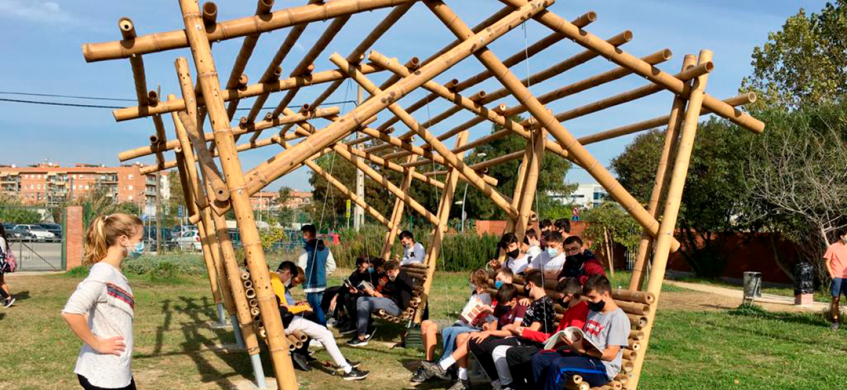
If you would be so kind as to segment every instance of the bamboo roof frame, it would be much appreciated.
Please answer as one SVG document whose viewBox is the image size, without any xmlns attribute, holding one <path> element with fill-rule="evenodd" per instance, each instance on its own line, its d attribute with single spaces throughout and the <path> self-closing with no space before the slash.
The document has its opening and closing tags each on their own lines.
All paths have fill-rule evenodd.
<svg viewBox="0 0 847 390">
<path fill-rule="evenodd" d="M 308 0 L 306 5 L 272 10 L 275 0 L 258 0 L 253 16 L 218 22 L 215 3 L 179 0 L 185 29 L 138 36 L 130 18 L 119 19 L 120 41 L 83 44 L 83 55 L 88 62 L 128 58 L 139 105 L 112 111 L 117 122 L 151 116 L 155 128 L 148 145 L 119 153 L 121 162 L 152 155 L 157 163 L 141 169 L 146 174 L 177 167 L 192 222 L 198 223 L 214 299 L 226 306 L 251 357 L 259 353 L 258 333 L 269 347 L 278 385 L 282 389 L 296 388 L 287 345 L 268 287 L 267 267 L 247 198 L 297 168 L 306 166 L 387 228 L 381 255 L 387 259 L 407 205 L 435 227 L 425 263 L 429 266 L 424 292 L 425 306 L 458 179 L 480 190 L 509 216 L 507 229 L 523 237 L 532 209 L 541 161 L 548 154 L 571 161 L 587 170 L 644 228 L 630 287 L 631 295 L 645 291 L 657 301 L 668 255 L 680 246 L 672 236 L 699 117 L 713 112 L 756 134 L 764 131 L 765 124 L 737 108 L 757 100 L 751 93 L 720 100 L 704 92 L 713 66 L 710 50 L 702 50 L 699 56 L 685 55 L 681 72 L 672 75 L 655 67 L 672 57 L 667 48 L 639 58 L 619 48 L 634 38 L 628 29 L 604 41 L 583 29 L 598 19 L 592 10 L 569 22 L 547 9 L 556 0 L 498 0 L 505 6 L 471 28 L 441 0 Z M 663 126 L 668 128 L 653 192 L 646 207 L 637 202 L 583 146 Z M 371 48 L 418 3 L 423 3 L 457 38 L 422 61 L 415 56 L 403 63 Z M 670 114 L 575 138 L 562 123 L 668 90 L 675 96 Z M 190 47 L 199 78 L 194 85 L 186 58 L 174 61 L 182 98 L 172 95 L 160 102 L 158 91 L 148 91 L 142 55 Z M 395 197 L 392 215 L 383 215 L 315 161 L 330 153 L 350 163 Z M 347 56 L 322 54 L 353 17 L 382 7 L 391 9 Z M 648 84 L 554 114 L 546 105 L 630 75 L 647 79 Z M 548 35 L 501 61 L 487 45 L 531 18 L 551 30 Z M 565 39 L 583 47 L 583 51 L 521 80 L 509 69 Z M 245 70 L 263 32 L 290 29 L 257 83 L 251 84 Z M 601 57 L 618 65 L 614 68 L 537 96 L 527 89 Z M 468 165 L 463 153 L 512 134 L 525 139 L 527 148 Z M 225 84 L 219 80 L 212 54 L 212 42 L 245 37 Z M 351 111 L 321 105 L 347 80 L 360 84 L 371 96 Z M 285 79 L 281 66 L 311 23 L 333 19 Z M 630 353 L 634 374 L 622 387 L 636 389 L 655 314 L 653 309 L 640 318 L 639 351 Z M 513 196 L 508 197 L 497 191 L 497 179 L 486 174 L 489 167 L 522 159 Z M 247 253 L 247 275 L 241 272 L 226 230 L 224 213 L 234 209 Z M 472 76 L 443 83 L 432 80 L 471 55 L 486 68 Z M 442 190 L 437 212 L 430 211 L 408 191 L 415 180 Z M 263 148 L 278 144 L 283 150 L 250 170 L 242 170 L 238 153 Z M 288 107 L 303 88 L 327 84 L 317 98 L 295 111 Z M 451 104 L 446 110 L 421 122 L 411 115 L 438 98 Z M 474 117 L 437 135 L 431 129 L 465 110 Z M 503 129 L 470 141 L 469 129 L 487 120 Z M 272 93 L 286 92 L 275 108 L 258 121 L 261 109 Z M 249 113 L 230 126 L 241 100 L 254 97 Z M 467 91 L 493 77 L 503 86 L 496 90 Z M 169 142 L 161 115 L 171 113 L 176 134 Z M 399 101 L 420 87 L 427 95 L 408 105 Z M 404 179 L 398 186 L 387 179 L 387 172 L 401 173 Z M 653 245 L 653 271 L 647 276 L 645 265 Z M 378 86 L 369 75 L 386 73 L 387 79 Z M 278 133 L 260 140 L 262 131 L 281 126 Z M 391 115 L 373 128 L 378 114 L 387 110 Z M 511 107 L 498 101 L 513 96 L 519 103 Z M 409 128 L 398 136 L 391 135 L 396 124 Z M 262 368 L 254 366 L 257 382 L 264 383 Z M 512 116 L 529 112 L 530 117 L 517 123 Z M 235 144 L 241 135 L 252 134 L 247 143 Z M 213 132 L 203 132 L 208 115 Z M 329 123 L 321 128 L 311 122 L 319 119 Z M 456 136 L 455 146 L 449 148 L 444 142 Z M 164 156 L 172 150 L 176 158 L 168 162 Z M 426 173 L 416 169 L 426 165 L 434 168 Z M 335 67 L 316 72 L 330 62 Z M 348 139 L 355 132 L 365 136 Z"/>
</svg>

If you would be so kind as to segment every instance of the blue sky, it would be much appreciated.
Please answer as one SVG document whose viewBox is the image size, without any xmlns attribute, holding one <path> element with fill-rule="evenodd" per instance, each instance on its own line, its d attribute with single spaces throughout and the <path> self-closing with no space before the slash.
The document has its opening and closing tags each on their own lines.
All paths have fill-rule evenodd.
<svg viewBox="0 0 847 390">
<path fill-rule="evenodd" d="M 119 40 L 117 21 L 122 15 L 133 18 L 139 35 L 178 29 L 182 23 L 176 0 L 148 0 L 141 2 L 77 0 L 72 1 L 0 0 L 0 81 L 0 91 L 129 98 L 135 97 L 130 65 L 124 60 L 85 64 L 80 48 L 83 43 Z M 623 49 L 639 57 L 667 47 L 674 52 L 673 59 L 659 67 L 676 74 L 684 54 L 713 49 L 715 70 L 710 77 L 708 92 L 721 99 L 735 95 L 742 78 L 750 73 L 750 53 L 803 6 L 808 12 L 818 12 L 826 2 L 821 0 L 730 1 L 586 0 L 559 1 L 550 9 L 569 20 L 591 9 L 597 12 L 598 20 L 586 29 L 606 39 L 628 28 L 635 36 Z M 118 152 L 143 145 L 154 131 L 150 118 L 116 123 L 109 110 L 32 105 L 0 101 L 0 164 L 29 164 L 49 160 L 68 166 L 77 162 L 116 165 Z M 454 39 L 452 35 L 419 3 L 374 46 L 376 50 L 404 61 L 415 55 L 424 58 Z M 564 123 L 571 132 L 580 136 L 667 114 L 672 96 L 664 91 L 649 98 Z M 345 56 L 388 11 L 381 10 L 354 16 L 316 63 L 317 70 L 330 69 L 329 55 L 335 51 Z M 177 56 L 191 57 L 188 49 L 145 55 L 149 90 L 161 86 L 162 94 L 179 93 L 173 62 Z M 632 76 L 549 105 L 557 113 L 646 84 L 645 80 Z M 499 39 L 490 48 L 502 59 L 549 34 L 547 29 L 533 21 Z M 521 79 L 583 50 L 572 42 L 562 41 L 512 69 Z M 263 35 L 245 71 L 253 82 L 258 79 L 287 33 L 287 29 Z M 612 68 L 611 62 L 598 58 L 530 89 L 537 95 Z M 456 0 L 446 2 L 471 26 L 499 9 L 502 4 L 494 0 Z M 312 23 L 283 65 L 286 75 L 329 22 Z M 214 53 L 219 72 L 226 78 L 242 41 L 238 39 L 215 44 Z M 605 165 L 631 141 L 632 135 L 587 147 Z M 219 21 L 250 15 L 256 8 L 244 1 L 219 0 Z M 472 56 L 435 80 L 443 82 L 453 78 L 463 79 L 484 69 Z M 280 151 L 276 147 L 241 153 L 245 171 Z M 279 180 L 271 188 L 287 185 L 297 189 L 308 189 L 308 172 L 304 168 Z M 129 103 L 24 97 L 0 94 L 0 98 L 12 98 L 94 104 L 125 105 Z M 420 122 L 443 111 L 447 105 L 439 101 L 414 114 Z M 470 118 L 465 112 L 432 128 L 437 135 Z M 355 85 L 344 84 L 328 101 L 355 99 Z M 324 89 L 313 87 L 302 90 L 293 104 L 309 103 Z M 594 182 L 583 170 L 573 169 L 566 178 L 571 182 Z M 489 133 L 490 126 L 484 123 L 472 129 L 471 140 Z M 494 80 L 472 89 L 492 91 L 500 87 Z M 418 91 L 400 102 L 407 106 L 424 95 Z M 265 104 L 275 106 L 283 94 L 278 94 Z M 286 4 L 306 3 L 278 0 L 275 10 Z M 172 139 L 172 122 L 164 121 Z M 139 160 L 151 164 L 153 158 Z M 372 76 L 377 82 L 385 76 Z M 380 121 L 389 117 L 383 112 Z"/>
</svg>

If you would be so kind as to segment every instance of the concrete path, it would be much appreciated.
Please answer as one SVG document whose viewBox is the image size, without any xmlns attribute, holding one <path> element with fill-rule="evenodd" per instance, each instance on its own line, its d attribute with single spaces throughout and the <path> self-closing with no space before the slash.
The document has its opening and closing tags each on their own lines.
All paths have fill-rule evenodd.
<svg viewBox="0 0 847 390">
<path fill-rule="evenodd" d="M 738 299 L 739 303 L 743 300 L 743 291 L 739 289 L 734 289 L 710 285 L 669 280 L 665 279 L 664 283 L 675 286 L 695 291 L 709 293 Z M 816 301 L 808 305 L 794 305 L 794 298 L 783 296 L 763 293 L 761 297 L 755 299 L 755 303 L 764 303 L 778 305 L 783 305 L 796 308 L 803 308 L 808 310 L 817 312 L 828 308 L 829 304 Z"/>
</svg>

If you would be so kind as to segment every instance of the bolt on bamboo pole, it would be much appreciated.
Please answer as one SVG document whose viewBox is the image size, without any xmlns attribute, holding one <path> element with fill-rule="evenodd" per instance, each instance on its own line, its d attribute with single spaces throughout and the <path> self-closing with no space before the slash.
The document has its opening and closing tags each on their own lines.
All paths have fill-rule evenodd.
<svg viewBox="0 0 847 390">
<path fill-rule="evenodd" d="M 515 53 L 511 56 L 503 61 L 506 66 L 511 67 L 517 65 L 535 55 L 564 39 L 564 35 L 554 32 L 531 45 Z M 457 93 L 466 90 L 487 80 L 494 75 L 489 71 L 485 70 L 456 84 L 452 91 Z M 595 11 L 591 11 L 582 15 L 572 22 L 583 28 L 597 19 Z M 429 102 L 437 97 L 433 92 L 427 96 L 419 100 L 408 107 L 406 109 L 410 114 L 425 106 Z M 399 121 L 399 118 L 395 116 L 380 125 L 379 129 L 383 129 L 388 127 Z M 437 117 L 445 115 L 449 110 L 444 113 L 438 115 Z M 452 115 L 447 113 L 448 117 Z"/>
<path fill-rule="evenodd" d="M 647 208 L 648 212 L 656 219 L 661 213 L 659 208 L 660 200 L 664 193 L 670 177 L 667 173 L 672 167 L 670 162 L 675 153 L 678 146 L 679 131 L 685 112 L 685 107 L 687 103 L 687 97 L 674 95 L 672 107 L 667 125 L 663 147 L 660 157 L 654 182 Z M 653 240 L 649 233 L 642 232 L 636 256 L 636 260 L 633 266 L 629 289 L 633 291 L 640 291 L 642 287 L 646 260 Z M 682 71 L 694 65 L 698 59 L 692 55 L 686 55 L 683 60 Z"/>
<path fill-rule="evenodd" d="M 475 186 L 493 201 L 499 207 L 511 216 L 517 217 L 518 211 L 513 207 L 493 188 L 486 183 L 476 172 L 471 169 L 455 154 L 432 135 L 428 129 L 424 128 L 395 102 L 388 105 L 388 109 L 400 118 L 410 128 L 416 131 L 420 137 L 442 156 L 447 164 L 456 169 L 467 178 L 469 183 Z M 373 96 L 379 95 L 383 92 L 365 76 L 359 72 L 339 55 L 334 55 L 329 59 Z"/>
<path fill-rule="evenodd" d="M 641 61 L 632 55 L 623 51 L 618 50 L 604 42 L 596 36 L 577 27 L 552 12 L 547 11 L 534 16 L 537 21 L 554 31 L 560 32 L 576 43 L 591 50 L 595 51 L 602 56 L 619 65 L 630 68 L 636 73 L 653 82 L 661 85 L 675 94 L 685 94 L 685 83 L 664 72 Z M 759 120 L 726 104 L 707 94 L 704 98 L 704 106 L 715 113 L 755 133 L 761 133 L 765 129 L 765 124 Z M 499 0 L 512 7 L 518 7 L 526 4 L 528 0 Z"/>
<path fill-rule="evenodd" d="M 405 202 L 400 198 L 396 196 L 394 206 L 390 222 L 392 226 L 386 233 L 382 253 L 382 258 L 386 260 L 390 260 L 391 250 L 400 228 L 404 211 Z M 408 168 L 402 183 L 401 188 L 404 193 L 408 193 L 416 167 Z M 419 156 L 413 155 L 408 157 L 408 162 L 414 162 Z"/>
<path fill-rule="evenodd" d="M 293 26 L 299 24 L 317 21 L 419 1 L 419 0 L 337 0 L 329 2 L 289 8 L 273 12 L 268 15 L 245 17 L 219 23 L 203 31 L 208 41 L 221 41 Z M 146 35 L 135 38 L 132 42 L 126 41 L 118 41 L 83 44 L 82 49 L 86 62 L 92 62 L 124 58 L 137 55 L 190 47 L 186 29 L 159 33 Z"/>
<path fill-rule="evenodd" d="M 221 94 L 214 62 L 209 45 L 209 37 L 206 33 L 196 0 L 180 0 L 180 6 L 185 22 L 185 36 L 190 45 L 203 96 L 207 97 L 206 106 L 215 137 L 215 143 L 221 157 L 222 166 L 225 173 L 227 187 L 231 190 L 230 196 L 231 204 L 237 218 L 248 265 L 259 305 L 262 319 L 267 333 L 267 341 L 279 389 L 293 390 L 298 387 L 287 345 L 277 303 L 271 288 L 267 263 L 264 257 L 248 194 L 244 190 L 244 178 L 229 125 L 229 121 Z"/>
<path fill-rule="evenodd" d="M 420 305 L 416 311 L 414 321 L 416 324 L 420 324 L 425 310 L 428 304 L 428 298 L 430 293 L 438 258 L 442 245 L 443 236 L 448 227 L 449 217 L 458 180 L 459 172 L 455 169 L 451 169 L 445 182 L 447 186 L 442 193 L 437 214 L 438 218 L 438 223 L 433 227 L 433 231 L 429 249 L 426 255 L 424 263 L 428 266 L 422 292 Z M 460 134 L 457 138 L 456 143 L 456 147 L 460 147 L 468 140 L 469 132 L 467 131 Z M 457 157 L 464 158 L 464 153 L 460 153 Z"/>
<path fill-rule="evenodd" d="M 473 54 L 495 74 L 500 82 L 514 94 L 516 99 L 528 108 L 529 113 L 539 122 L 539 126 L 547 129 L 553 136 L 580 164 L 590 174 L 630 213 L 637 222 L 650 230 L 652 235 L 658 234 L 659 223 L 647 213 L 638 201 L 622 187 L 618 181 L 578 142 L 528 90 L 509 69 L 504 66 L 490 50 L 484 48 Z M 469 31 L 466 25 L 442 1 L 425 1 L 425 3 L 458 38 L 468 36 Z M 674 240 L 673 250 L 678 249 L 679 245 L 678 241 Z"/>
<path fill-rule="evenodd" d="M 554 2 L 554 0 L 533 0 L 531 3 L 506 17 L 483 32 L 465 41 L 442 56 L 439 60 L 417 70 L 415 74 L 395 84 L 374 99 L 370 99 L 324 129 L 310 136 L 285 152 L 277 155 L 264 169 L 251 173 L 247 184 L 248 192 L 254 193 L 279 177 L 289 172 L 300 163 L 332 143 L 339 141 L 362 123 L 371 118 L 393 101 L 401 98 L 427 81 L 435 77 L 454 64 L 495 40 L 515 27 L 529 15 L 533 15 Z"/>
<path fill-rule="evenodd" d="M 655 295 L 655 304 L 658 306 L 668 258 L 671 251 L 671 242 L 677 221 L 682 196 L 699 123 L 700 111 L 705 99 L 705 90 L 708 79 L 708 74 L 696 78 L 690 93 L 678 144 L 678 148 L 670 180 L 659 234 L 655 242 L 654 258 L 651 272 L 646 291 Z M 642 330 L 644 337 L 641 342 L 642 348 L 634 363 L 634 372 L 641 373 L 653 325 Z M 708 50 L 701 50 L 699 57 L 699 63 L 710 61 L 712 57 L 712 52 Z M 636 388 L 641 375 L 635 375 L 628 384 L 631 389 Z M 656 311 L 652 310 L 647 314 L 648 324 L 653 324 Z"/>
</svg>

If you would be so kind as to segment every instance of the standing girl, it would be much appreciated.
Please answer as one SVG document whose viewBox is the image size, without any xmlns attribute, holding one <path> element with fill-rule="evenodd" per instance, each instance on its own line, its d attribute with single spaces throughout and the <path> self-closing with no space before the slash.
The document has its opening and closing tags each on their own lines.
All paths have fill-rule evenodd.
<svg viewBox="0 0 847 390">
<path fill-rule="evenodd" d="M 12 256 L 11 252 L 11 248 L 5 233 L 4 225 L 0 224 L 0 295 L 3 299 L 2 305 L 6 308 L 10 307 L 14 304 L 15 300 L 9 292 L 9 288 L 5 281 L 4 274 L 6 271 L 12 269 L 7 267 L 7 261 Z"/>
<path fill-rule="evenodd" d="M 120 270 L 120 263 L 128 256 L 137 258 L 144 250 L 142 221 L 136 217 L 124 214 L 114 214 L 96 218 L 90 225 L 85 236 L 85 264 L 93 264 L 88 277 L 79 284 L 76 291 L 72 294 L 62 312 L 71 329 L 84 343 L 78 356 L 75 372 L 83 389 L 136 389 L 131 370 L 133 339 L 132 325 L 134 310 L 134 299 L 127 279 Z"/>
</svg>

